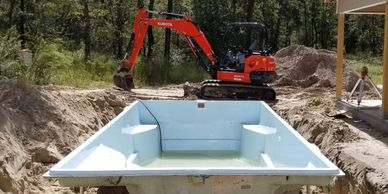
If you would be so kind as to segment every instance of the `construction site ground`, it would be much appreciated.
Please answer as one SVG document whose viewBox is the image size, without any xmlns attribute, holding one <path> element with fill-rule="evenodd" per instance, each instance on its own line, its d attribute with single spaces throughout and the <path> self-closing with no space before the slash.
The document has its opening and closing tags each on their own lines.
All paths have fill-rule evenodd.
<svg viewBox="0 0 388 194">
<path fill-rule="evenodd" d="M 42 176 L 46 171 L 122 111 L 125 106 L 137 99 L 177 99 L 182 100 L 195 99 L 194 96 L 184 97 L 183 84 L 160 87 L 147 87 L 135 89 L 131 92 L 121 91 L 114 88 L 100 89 L 82 89 L 60 86 L 32 86 L 10 80 L 2 80 L 0 86 L 0 193 L 77 193 L 79 188 L 71 188 L 63 187 L 54 179 L 47 179 Z M 286 74 L 291 69 L 299 68 L 286 63 L 293 61 L 285 58 L 293 54 L 287 49 L 283 56 L 278 56 L 280 80 L 273 86 L 278 95 L 278 101 L 269 104 L 277 113 L 310 142 L 315 143 L 328 158 L 344 171 L 346 175 L 333 180 L 331 193 L 388 193 L 388 134 L 384 134 L 372 128 L 365 122 L 346 116 L 342 116 L 335 118 L 327 116 L 335 112 L 335 93 L 332 80 L 328 78 L 334 73 L 335 64 L 330 53 L 311 50 L 298 46 L 291 49 L 303 52 L 295 63 L 311 58 L 316 60 L 316 55 L 326 57 L 319 61 L 313 70 L 305 70 L 309 75 Z M 86 193 L 103 193 L 97 188 L 86 188 Z M 320 188 L 315 188 L 315 193 L 320 193 Z"/>
<path fill-rule="evenodd" d="M 53 86 L 41 87 L 32 87 L 8 81 L 0 83 L 1 94 L 0 119 L 1 126 L 0 141 L 0 192 L 21 193 L 71 193 L 76 192 L 77 188 L 65 188 L 60 186 L 56 180 L 49 180 L 42 177 L 43 173 L 119 113 L 126 105 L 137 99 L 184 99 L 182 85 L 167 86 L 162 88 L 142 88 L 127 92 L 110 89 L 83 90 L 73 88 Z M 341 118 L 334 118 L 326 116 L 334 111 L 334 90 L 325 88 L 275 87 L 278 94 L 278 102 L 270 104 L 273 109 L 292 126 L 309 141 L 318 145 L 323 153 L 346 173 L 345 177 L 338 178 L 333 184 L 332 193 L 388 193 L 388 134 L 382 134 L 371 128 L 364 122 L 354 120 L 345 116 Z M 95 187 L 87 191 L 91 193 L 98 191 Z"/>
</svg>

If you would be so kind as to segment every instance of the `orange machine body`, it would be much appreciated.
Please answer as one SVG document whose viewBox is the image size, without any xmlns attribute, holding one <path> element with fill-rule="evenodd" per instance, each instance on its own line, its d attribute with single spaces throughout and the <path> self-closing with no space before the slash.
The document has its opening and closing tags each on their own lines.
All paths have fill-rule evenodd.
<svg viewBox="0 0 388 194">
<path fill-rule="evenodd" d="M 217 79 L 228 82 L 238 82 L 242 83 L 251 84 L 252 82 L 251 77 L 251 73 L 254 72 L 275 72 L 276 66 L 275 61 L 273 56 L 272 56 L 250 55 L 252 56 L 247 57 L 244 66 L 244 72 L 239 72 L 224 70 L 218 70 L 217 73 Z"/>
</svg>

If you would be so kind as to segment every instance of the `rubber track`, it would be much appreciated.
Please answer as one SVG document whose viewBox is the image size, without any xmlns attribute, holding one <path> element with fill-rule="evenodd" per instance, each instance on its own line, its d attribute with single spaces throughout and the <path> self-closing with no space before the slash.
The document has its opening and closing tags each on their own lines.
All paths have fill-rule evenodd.
<svg viewBox="0 0 388 194">
<path fill-rule="evenodd" d="M 240 84 L 223 82 L 219 80 L 206 80 L 202 82 L 201 91 L 201 97 L 205 99 L 214 99 L 229 100 L 233 99 L 244 100 L 262 100 L 271 101 L 276 100 L 276 94 L 274 90 L 270 87 L 266 85 L 260 86 L 251 85 L 245 84 Z M 265 92 L 273 94 L 273 96 L 269 97 L 264 95 Z"/>
</svg>

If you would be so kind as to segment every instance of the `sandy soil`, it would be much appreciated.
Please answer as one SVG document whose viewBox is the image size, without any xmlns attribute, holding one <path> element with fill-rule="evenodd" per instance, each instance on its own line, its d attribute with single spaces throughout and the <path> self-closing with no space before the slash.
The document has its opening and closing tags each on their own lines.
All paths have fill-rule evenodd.
<svg viewBox="0 0 388 194">
<path fill-rule="evenodd" d="M 336 84 L 336 67 L 337 61 L 335 52 L 326 50 L 319 50 L 300 45 L 292 45 L 278 51 L 275 56 L 277 67 L 276 71 L 278 75 L 278 78 L 274 85 L 281 86 L 298 86 L 303 88 L 314 87 L 334 87 Z M 344 87 L 347 91 L 351 91 L 355 83 L 359 79 L 358 73 L 354 71 L 348 63 L 344 60 L 344 81 L 343 83 Z"/>
<path fill-rule="evenodd" d="M 192 95 L 188 98 L 182 98 L 184 85 L 172 85 L 158 88 L 154 87 L 134 89 L 131 93 L 111 88 L 107 89 L 78 89 L 69 87 L 49 86 L 41 87 L 29 86 L 9 80 L 0 82 L 0 193 L 72 193 L 77 192 L 76 188 L 69 188 L 61 187 L 56 180 L 46 179 L 41 176 L 52 166 L 113 118 L 128 104 L 136 99 L 194 99 Z M 328 117 L 327 114 L 334 112 L 334 93 L 333 84 L 335 64 L 332 53 L 322 50 L 316 50 L 300 46 L 291 46 L 278 53 L 276 57 L 279 69 L 279 79 L 275 85 L 275 89 L 278 95 L 278 102 L 269 104 L 275 111 L 309 141 L 316 144 L 326 156 L 344 171 L 347 175 L 333 181 L 332 193 L 388 193 L 388 135 L 378 132 L 365 123 L 357 121 L 347 117 L 337 118 Z M 350 87 L 354 76 L 348 75 L 347 82 Z M 96 188 L 88 188 L 87 193 L 94 193 L 98 192 Z M 305 72 L 303 67 L 308 68 Z"/>
<path fill-rule="evenodd" d="M 146 99 L 166 98 L 173 99 L 180 99 L 183 94 L 182 86 L 169 86 L 161 89 L 149 88 L 136 89 L 131 92 L 125 92 L 112 89 L 84 90 L 72 88 L 52 86 L 44 87 L 30 87 L 10 81 L 0 83 L 0 130 L 0 193 L 75 193 L 75 188 L 63 188 L 54 180 L 43 179 L 42 174 L 54 164 L 121 111 L 124 106 L 137 98 Z M 271 105 L 283 118 L 309 141 L 318 145 L 323 153 L 346 173 L 346 176 L 338 179 L 333 183 L 333 193 L 388 193 L 388 135 L 380 133 L 370 128 L 366 123 L 354 121 L 350 118 L 337 119 L 326 116 L 326 114 L 334 111 L 334 89 L 322 88 L 277 87 L 278 97 L 278 102 Z M 96 193 L 96 188 L 88 189 L 88 193 Z"/>
<path fill-rule="evenodd" d="M 275 111 L 283 118 L 311 143 L 315 143 L 327 157 L 345 172 L 346 176 L 337 179 L 333 184 L 333 188 L 332 193 L 388 193 L 388 134 L 384 134 L 372 128 L 366 123 L 362 121 L 356 121 L 346 116 L 338 119 L 326 116 L 335 111 L 335 91 L 332 89 L 319 88 L 305 89 L 290 87 L 282 87 L 276 89 L 280 94 L 278 103 L 272 105 Z"/>
</svg>

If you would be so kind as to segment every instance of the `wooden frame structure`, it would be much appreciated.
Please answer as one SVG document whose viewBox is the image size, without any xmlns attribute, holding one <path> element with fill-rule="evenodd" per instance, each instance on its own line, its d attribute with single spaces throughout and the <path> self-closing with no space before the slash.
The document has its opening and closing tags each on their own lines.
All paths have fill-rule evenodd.
<svg viewBox="0 0 388 194">
<path fill-rule="evenodd" d="M 342 95 L 342 84 L 343 78 L 344 44 L 344 38 L 345 18 L 345 14 L 385 14 L 385 21 L 384 42 L 384 51 L 383 84 L 383 98 L 381 110 L 383 119 L 388 119 L 388 14 L 384 13 L 388 13 L 388 0 L 338 0 L 337 3 L 338 25 L 337 50 L 337 75 L 336 91 L 337 99 L 340 100 Z"/>
</svg>

